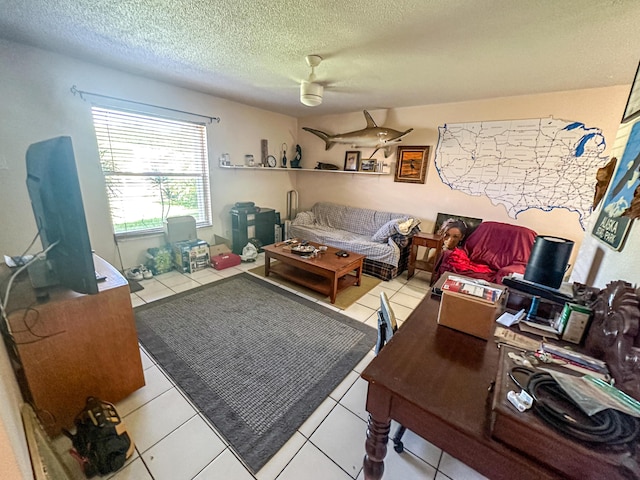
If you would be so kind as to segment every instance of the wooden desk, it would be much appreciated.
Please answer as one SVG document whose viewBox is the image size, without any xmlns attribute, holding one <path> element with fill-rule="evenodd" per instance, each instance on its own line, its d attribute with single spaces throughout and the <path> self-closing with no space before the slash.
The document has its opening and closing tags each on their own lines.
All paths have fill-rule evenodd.
<svg viewBox="0 0 640 480">
<path fill-rule="evenodd" d="M 366 407 L 370 415 L 364 463 L 365 479 L 370 480 L 382 478 L 390 423 L 394 419 L 409 429 L 491 479 L 545 479 L 562 477 L 534 460 L 491 438 L 490 432 L 492 395 L 489 388 L 496 376 L 499 352 L 494 342 L 481 340 L 437 324 L 438 301 L 428 296 L 421 302 L 398 332 L 360 375 L 369 382 Z"/>
<path fill-rule="evenodd" d="M 94 256 L 95 269 L 107 279 L 99 284 L 99 294 L 85 295 L 60 287 L 52 287 L 48 300 L 38 301 L 26 273 L 18 278 L 11 292 L 8 308 L 15 349 L 7 348 L 25 401 L 30 402 L 48 434 L 53 437 L 59 434 L 62 428 L 72 429 L 75 417 L 84 406 L 87 396 L 94 396 L 114 404 L 145 384 L 128 284 L 118 271 L 98 256 Z"/>
<path fill-rule="evenodd" d="M 420 232 L 412 237 L 412 244 L 407 275 L 408 280 L 412 277 L 416 268 L 424 270 L 428 270 L 428 265 L 426 261 L 418 261 L 417 258 L 418 247 L 422 246 L 431 249 L 435 247 L 436 251 L 433 263 L 431 267 L 431 284 L 433 284 L 435 270 L 435 266 L 442 250 L 443 240 L 442 235 Z"/>
</svg>

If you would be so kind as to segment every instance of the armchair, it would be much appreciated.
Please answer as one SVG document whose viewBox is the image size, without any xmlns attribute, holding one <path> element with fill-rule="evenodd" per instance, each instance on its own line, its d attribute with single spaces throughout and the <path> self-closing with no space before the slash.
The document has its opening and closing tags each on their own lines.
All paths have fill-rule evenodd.
<svg viewBox="0 0 640 480">
<path fill-rule="evenodd" d="M 461 248 L 443 252 L 437 261 L 435 274 L 436 280 L 445 272 L 449 271 L 473 278 L 479 278 L 495 283 L 502 283 L 502 278 L 513 273 L 524 273 L 537 232 L 525 227 L 497 222 L 482 222 L 464 242 Z"/>
</svg>

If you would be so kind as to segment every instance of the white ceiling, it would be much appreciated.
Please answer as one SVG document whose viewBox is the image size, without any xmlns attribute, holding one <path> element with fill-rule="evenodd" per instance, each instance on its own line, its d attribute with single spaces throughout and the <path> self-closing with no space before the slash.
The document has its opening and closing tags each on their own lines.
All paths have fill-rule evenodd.
<svg viewBox="0 0 640 480">
<path fill-rule="evenodd" d="M 607 86 L 631 83 L 640 57 L 640 0 L 321 0 L 95 0 L 0 0 L 0 37 L 27 44 L 255 106 L 298 117 L 309 115 L 463 101 L 485 98 Z M 326 85 L 323 105 L 309 108 L 299 103 L 299 82 L 310 74 L 303 57 L 308 54 L 319 54 L 325 59 L 316 70 L 318 81 Z"/>
</svg>

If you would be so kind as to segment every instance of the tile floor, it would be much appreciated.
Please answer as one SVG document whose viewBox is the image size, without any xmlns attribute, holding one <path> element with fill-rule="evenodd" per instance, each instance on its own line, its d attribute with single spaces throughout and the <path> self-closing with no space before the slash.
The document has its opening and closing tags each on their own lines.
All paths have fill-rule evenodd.
<svg viewBox="0 0 640 480">
<path fill-rule="evenodd" d="M 363 480 L 362 464 L 368 415 L 365 410 L 366 384 L 358 375 L 375 354 L 371 351 L 327 398 L 273 458 L 254 476 L 243 465 L 223 439 L 163 372 L 141 348 L 146 385 L 116 405 L 136 444 L 136 452 L 122 469 L 106 478 L 123 480 Z M 391 441 L 386 458 L 384 480 L 465 480 L 486 478 L 408 430 L 403 438 L 405 452 L 400 455 L 395 452 Z M 394 280 L 382 283 L 342 313 L 376 328 L 380 290 L 386 291 L 400 326 L 429 289 L 428 274 L 420 272 L 408 282 L 405 273 Z M 141 282 L 145 289 L 131 295 L 133 307 L 243 272 L 264 262 L 262 253 L 256 262 L 220 271 L 208 269 L 190 274 L 182 274 L 175 271 Z M 76 478 L 84 478 L 77 465 L 66 452 L 71 444 L 65 437 L 57 437 L 55 446 Z"/>
</svg>

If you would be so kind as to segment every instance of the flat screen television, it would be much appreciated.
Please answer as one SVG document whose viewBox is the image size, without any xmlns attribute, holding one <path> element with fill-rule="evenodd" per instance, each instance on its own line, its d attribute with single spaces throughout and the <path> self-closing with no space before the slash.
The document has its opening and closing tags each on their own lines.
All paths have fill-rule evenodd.
<svg viewBox="0 0 640 480">
<path fill-rule="evenodd" d="M 26 155 L 27 177 L 26 182 L 39 235 L 44 249 L 59 242 L 47 252 L 46 267 L 60 285 L 80 293 L 91 294 L 98 294 L 98 287 L 90 242 L 71 138 L 66 135 L 33 144 L 28 148 Z"/>
</svg>

